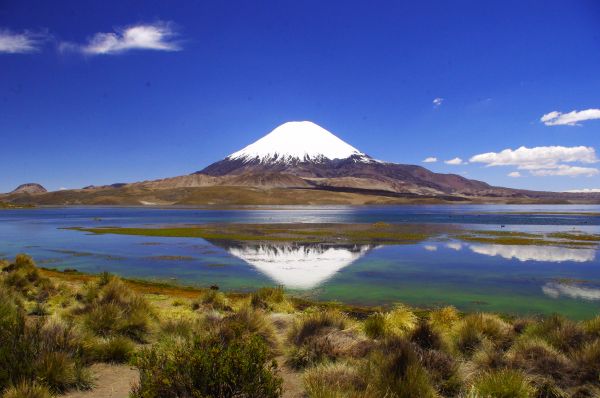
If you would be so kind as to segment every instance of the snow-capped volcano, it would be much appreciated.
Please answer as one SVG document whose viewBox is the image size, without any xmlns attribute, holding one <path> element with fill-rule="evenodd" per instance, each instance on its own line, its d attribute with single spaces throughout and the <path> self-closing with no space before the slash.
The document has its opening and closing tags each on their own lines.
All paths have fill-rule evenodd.
<svg viewBox="0 0 600 398">
<path fill-rule="evenodd" d="M 279 162 L 283 163 L 317 161 L 340 159 L 345 159 L 354 156 L 367 160 L 369 157 L 352 146 L 348 144 L 327 130 L 310 121 L 293 121 L 282 124 L 265 136 L 242 149 L 228 156 L 226 160 L 240 160 L 251 161 L 258 160 L 263 163 Z"/>
</svg>

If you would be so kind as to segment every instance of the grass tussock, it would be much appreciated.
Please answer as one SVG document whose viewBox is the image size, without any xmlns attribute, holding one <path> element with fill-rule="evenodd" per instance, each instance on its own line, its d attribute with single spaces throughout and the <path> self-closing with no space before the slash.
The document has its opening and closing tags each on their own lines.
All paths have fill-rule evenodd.
<svg viewBox="0 0 600 398">
<path fill-rule="evenodd" d="M 278 312 L 291 312 L 295 309 L 292 304 L 286 298 L 283 286 L 279 286 L 275 287 L 263 287 L 252 293 L 250 299 L 250 305 L 254 308 Z"/>
<path fill-rule="evenodd" d="M 305 371 L 303 377 L 303 381 L 308 397 L 313 398 L 340 398 L 351 397 L 353 398 L 366 397 L 364 392 L 366 387 L 357 367 L 346 363 L 339 362 L 335 363 L 327 363 L 310 368 Z"/>
<path fill-rule="evenodd" d="M 52 398 L 52 395 L 48 388 L 43 385 L 36 382 L 24 382 L 26 381 L 18 383 L 16 386 L 9 387 L 1 396 L 3 398 Z"/>
<path fill-rule="evenodd" d="M 129 288 L 117 277 L 105 273 L 97 282 L 90 284 L 81 299 L 82 305 L 75 310 L 74 314 L 82 317 L 85 325 L 95 334 L 105 337 L 117 334 L 123 335 L 138 341 L 144 341 L 149 329 L 152 311 L 147 301 L 141 296 Z"/>
<path fill-rule="evenodd" d="M 140 372 L 140 383 L 134 388 L 130 396 L 144 398 L 174 398 L 183 396 L 196 397 L 247 397 L 268 398 L 281 396 L 282 380 L 276 375 L 277 365 L 272 358 L 273 354 L 265 339 L 263 324 L 255 321 L 256 317 L 252 310 L 245 310 L 230 317 L 215 320 L 202 331 L 194 331 L 190 336 L 157 344 L 141 351 L 134 361 Z"/>
<path fill-rule="evenodd" d="M 514 370 L 505 369 L 501 370 L 488 372 L 479 377 L 475 382 L 473 387 L 475 391 L 480 397 L 500 398 L 534 398 L 535 390 L 531 383 L 523 373 Z"/>
<path fill-rule="evenodd" d="M 192 302 L 192 309 L 195 310 L 201 309 L 206 310 L 227 311 L 231 311 L 232 309 L 227 298 L 225 294 L 215 289 L 209 289 L 202 293 L 200 297 Z"/>
</svg>

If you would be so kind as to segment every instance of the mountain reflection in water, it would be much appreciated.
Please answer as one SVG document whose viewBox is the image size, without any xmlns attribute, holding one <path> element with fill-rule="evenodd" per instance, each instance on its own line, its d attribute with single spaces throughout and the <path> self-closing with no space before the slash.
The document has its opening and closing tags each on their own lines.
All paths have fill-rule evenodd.
<svg viewBox="0 0 600 398">
<path fill-rule="evenodd" d="M 210 241 L 214 244 L 224 248 L 232 255 L 244 261 L 269 277 L 279 284 L 292 289 L 312 289 L 330 278 L 341 269 L 350 265 L 376 247 L 372 245 L 338 245 L 316 244 L 276 243 L 239 244 L 221 241 Z"/>
</svg>

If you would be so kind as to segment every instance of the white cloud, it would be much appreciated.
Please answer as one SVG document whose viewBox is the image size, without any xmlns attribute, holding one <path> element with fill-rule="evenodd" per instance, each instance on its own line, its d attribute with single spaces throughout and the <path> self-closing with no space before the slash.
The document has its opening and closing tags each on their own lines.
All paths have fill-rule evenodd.
<svg viewBox="0 0 600 398">
<path fill-rule="evenodd" d="M 425 250 L 430 251 L 437 251 L 437 246 L 433 245 L 425 245 L 424 248 Z"/>
<path fill-rule="evenodd" d="M 435 108 L 441 106 L 444 101 L 444 98 L 438 97 L 436 97 L 432 102 Z"/>
<path fill-rule="evenodd" d="M 500 152 L 492 152 L 480 154 L 471 157 L 470 161 L 473 162 L 483 163 L 487 166 L 515 166 L 520 170 L 529 170 L 530 174 L 537 176 L 590 176 L 599 174 L 599 169 L 588 167 L 583 167 L 570 165 L 564 163 L 582 163 L 589 164 L 598 162 L 594 148 L 582 146 L 573 147 L 553 146 L 535 147 L 533 148 L 521 147 L 515 150 L 511 149 L 506 149 Z"/>
<path fill-rule="evenodd" d="M 516 178 L 522 177 L 521 173 L 517 171 L 513 171 L 515 172 L 511 172 L 506 176 Z"/>
<path fill-rule="evenodd" d="M 6 30 L 0 30 L 0 53 L 11 53 L 13 54 L 37 52 L 41 43 L 40 36 L 29 32 L 20 33 L 16 33 Z"/>
<path fill-rule="evenodd" d="M 460 251 L 462 248 L 462 244 L 459 242 L 451 242 L 446 244 L 446 247 L 453 250 Z"/>
<path fill-rule="evenodd" d="M 575 193 L 600 193 L 600 188 L 585 188 L 583 189 L 568 190 L 564 192 Z"/>
<path fill-rule="evenodd" d="M 585 110 L 579 111 L 574 110 L 568 113 L 564 113 L 556 111 L 551 112 L 543 115 L 539 120 L 547 126 L 565 125 L 572 126 L 580 125 L 579 122 L 596 119 L 600 119 L 600 109 L 589 109 Z"/>
<path fill-rule="evenodd" d="M 464 164 L 462 159 L 458 157 L 455 157 L 455 158 L 448 160 L 447 159 L 444 163 L 448 164 L 449 165 L 459 165 Z"/>
<path fill-rule="evenodd" d="M 428 157 L 423 160 L 424 163 L 433 163 L 437 162 L 438 159 L 435 157 Z"/>
<path fill-rule="evenodd" d="M 89 55 L 110 54 L 116 54 L 131 50 L 177 51 L 181 49 L 180 45 L 172 39 L 177 36 L 170 23 L 159 22 L 155 24 L 136 25 L 121 29 L 116 30 L 116 32 L 102 33 L 97 33 L 84 45 L 79 45 L 71 43 L 61 43 L 60 47 L 61 51 L 77 50 Z"/>
<path fill-rule="evenodd" d="M 600 172 L 598 169 L 594 168 L 573 166 L 567 165 L 560 165 L 555 168 L 547 169 L 542 169 L 530 170 L 530 173 L 535 176 L 591 176 L 598 175 Z"/>
<path fill-rule="evenodd" d="M 547 295 L 553 298 L 558 298 L 562 295 L 575 299 L 580 299 L 592 301 L 600 300 L 600 289 L 592 287 L 580 286 L 564 283 L 551 283 L 546 284 L 542 287 L 542 291 Z"/>
</svg>

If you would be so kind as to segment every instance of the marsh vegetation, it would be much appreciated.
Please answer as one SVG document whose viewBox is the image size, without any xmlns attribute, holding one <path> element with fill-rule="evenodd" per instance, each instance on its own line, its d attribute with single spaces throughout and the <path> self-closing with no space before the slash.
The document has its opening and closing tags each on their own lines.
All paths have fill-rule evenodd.
<svg viewBox="0 0 600 398">
<path fill-rule="evenodd" d="M 295 377 L 303 380 L 303 390 L 296 393 L 314 397 L 595 397 L 600 393 L 600 317 L 578 322 L 557 315 L 543 318 L 518 318 L 488 313 L 461 313 L 452 307 L 414 309 L 399 304 L 389 308 L 366 308 L 308 301 L 288 296 L 281 287 L 266 287 L 249 294 L 222 293 L 218 288 L 196 289 L 124 280 L 108 274 L 96 276 L 39 269 L 29 256 L 19 255 L 13 261 L 2 261 L 0 287 L 0 390 L 3 397 L 50 397 L 75 389 L 95 388 L 88 368 L 95 362 L 128 363 L 139 370 L 139 380 L 130 393 L 132 397 L 278 397 L 286 392 L 286 378 Z"/>
</svg>

